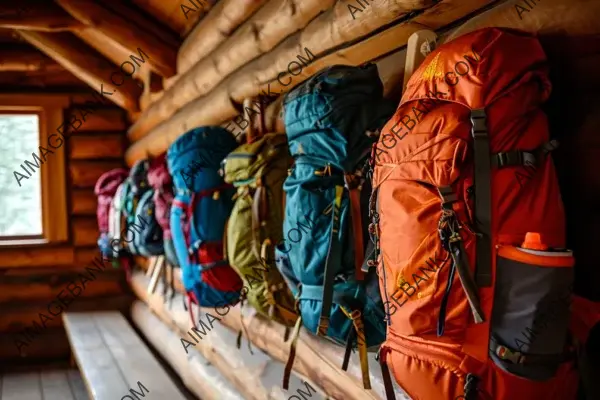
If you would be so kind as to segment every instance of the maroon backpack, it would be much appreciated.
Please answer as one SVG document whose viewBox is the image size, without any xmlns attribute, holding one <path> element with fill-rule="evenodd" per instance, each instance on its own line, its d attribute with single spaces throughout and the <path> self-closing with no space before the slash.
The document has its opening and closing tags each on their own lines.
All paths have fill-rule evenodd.
<svg viewBox="0 0 600 400">
<path fill-rule="evenodd" d="M 151 161 L 147 177 L 149 184 L 154 190 L 153 198 L 155 209 L 155 217 L 163 232 L 163 236 L 164 252 L 167 262 L 174 267 L 179 267 L 179 265 L 175 251 L 171 235 L 170 220 L 170 215 L 171 205 L 174 197 L 172 183 L 172 179 L 169 173 L 166 162 L 165 154 L 164 153 Z M 170 269 L 171 273 L 170 279 L 166 275 L 168 272 L 166 266 L 163 270 L 163 296 L 167 301 L 167 290 L 169 280 L 171 293 L 170 299 L 171 301 L 175 294 L 173 275 L 173 269 Z"/>
<path fill-rule="evenodd" d="M 111 239 L 109 236 L 109 215 L 111 203 L 119 185 L 129 176 L 128 171 L 122 168 L 118 168 L 109 171 L 101 175 L 97 181 L 94 190 L 97 197 L 97 209 L 96 213 L 100 236 L 98 243 L 99 248 L 104 258 L 115 258 L 116 256 L 111 246 Z"/>
</svg>

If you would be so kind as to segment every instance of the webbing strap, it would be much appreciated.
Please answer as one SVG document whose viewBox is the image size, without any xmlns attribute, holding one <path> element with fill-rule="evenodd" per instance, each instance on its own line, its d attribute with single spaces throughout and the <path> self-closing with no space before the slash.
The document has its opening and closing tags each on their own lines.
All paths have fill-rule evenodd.
<svg viewBox="0 0 600 400">
<path fill-rule="evenodd" d="M 382 376 L 383 380 L 386 397 L 386 400 L 396 400 L 393 384 L 388 366 L 387 365 L 387 352 L 390 350 L 386 347 L 382 346 L 378 354 L 379 356 L 379 361 L 382 372 Z"/>
<path fill-rule="evenodd" d="M 302 324 L 302 318 L 303 317 L 299 316 L 294 327 L 291 338 L 289 354 L 287 362 L 285 366 L 282 386 L 284 390 L 289 390 L 289 381 L 295 357 L 296 352 L 296 348 L 299 336 L 300 328 Z"/>
<path fill-rule="evenodd" d="M 365 274 L 362 270 L 362 265 L 364 258 L 364 249 L 363 234 L 361 210 L 360 199 L 360 192 L 359 188 L 350 189 L 349 197 L 350 199 L 350 207 L 354 241 L 355 261 L 355 276 L 358 281 L 364 281 Z"/>
<path fill-rule="evenodd" d="M 341 202 L 344 190 L 344 186 L 335 186 L 335 197 L 332 206 L 332 228 L 330 238 L 329 249 L 325 265 L 322 304 L 321 312 L 317 334 L 325 337 L 328 329 L 333 297 L 333 285 L 335 278 L 335 264 L 339 263 L 341 259 L 341 245 L 339 242 L 340 214 Z"/>
<path fill-rule="evenodd" d="M 491 230 L 491 164 L 489 138 L 486 123 L 486 114 L 484 109 L 471 110 L 472 135 L 474 142 L 474 174 L 475 196 L 475 222 L 477 234 L 476 263 L 475 279 L 478 287 L 491 287 L 492 279 L 491 271 L 492 267 Z"/>
</svg>

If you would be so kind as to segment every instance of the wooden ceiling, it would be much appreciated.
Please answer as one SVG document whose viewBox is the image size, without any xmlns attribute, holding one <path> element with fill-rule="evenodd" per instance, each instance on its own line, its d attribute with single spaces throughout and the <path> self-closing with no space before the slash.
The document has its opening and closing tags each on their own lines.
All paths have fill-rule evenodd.
<svg viewBox="0 0 600 400">
<path fill-rule="evenodd" d="M 0 92 L 38 92 L 42 90 L 46 92 L 100 91 L 102 83 L 106 88 L 112 77 L 117 84 L 122 78 L 120 67 L 125 62 L 132 62 L 131 56 L 146 59 L 135 66 L 133 77 L 137 82 L 127 77 L 128 82 L 119 86 L 118 93 L 109 98 L 132 114 L 139 110 L 140 80 L 151 70 L 156 76 L 167 78 L 175 75 L 177 51 L 183 38 L 217 0 L 200 0 L 167 1 L 157 0 L 0 0 Z M 133 64 L 126 63 L 124 70 L 130 73 Z"/>
</svg>

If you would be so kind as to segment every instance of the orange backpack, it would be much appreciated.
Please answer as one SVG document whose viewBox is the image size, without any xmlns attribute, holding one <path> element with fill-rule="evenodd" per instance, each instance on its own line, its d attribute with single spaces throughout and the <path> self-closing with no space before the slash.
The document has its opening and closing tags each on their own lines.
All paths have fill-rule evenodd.
<svg viewBox="0 0 600 400">
<path fill-rule="evenodd" d="M 488 27 L 462 36 L 434 50 L 411 77 L 395 115 L 388 121 L 374 150 L 373 195 L 370 203 L 380 285 L 388 316 L 387 338 L 380 351 L 380 361 L 387 375 L 388 398 L 392 398 L 389 371 L 413 400 L 480 399 L 573 399 L 577 390 L 573 340 L 569 330 L 574 258 L 565 247 L 565 217 L 555 170 L 549 153 L 558 145 L 549 139 L 547 120 L 540 107 L 551 91 L 545 54 L 538 40 L 525 32 Z"/>
</svg>

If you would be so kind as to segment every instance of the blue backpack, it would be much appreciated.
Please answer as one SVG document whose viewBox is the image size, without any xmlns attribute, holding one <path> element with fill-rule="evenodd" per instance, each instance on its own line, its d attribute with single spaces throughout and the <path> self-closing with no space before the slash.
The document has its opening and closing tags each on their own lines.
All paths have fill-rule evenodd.
<svg viewBox="0 0 600 400">
<path fill-rule="evenodd" d="M 223 240 L 226 223 L 234 203 L 233 198 L 235 191 L 232 185 L 226 184 L 218 171 L 222 160 L 237 147 L 236 139 L 228 130 L 218 127 L 200 127 L 189 131 L 175 141 L 170 147 L 167 153 L 168 168 L 173 180 L 175 196 L 171 207 L 170 224 L 173 242 L 178 261 L 182 269 L 183 282 L 187 293 L 188 302 L 207 307 L 222 307 L 227 304 L 233 304 L 238 300 L 242 286 L 242 281 L 235 271 L 230 267 L 225 257 Z"/>
<path fill-rule="evenodd" d="M 368 241 L 368 203 L 371 190 L 366 175 L 372 145 L 377 139 L 378 131 L 394 112 L 394 104 L 383 99 L 383 87 L 374 64 L 363 67 L 333 66 L 320 72 L 289 93 L 284 100 L 284 117 L 290 151 L 295 162 L 284 184 L 286 199 L 284 226 L 284 240 L 276 248 L 276 262 L 296 298 L 303 325 L 310 331 L 347 347 L 342 369 L 347 368 L 350 351 L 358 346 L 365 389 L 370 387 L 367 359 L 368 347 L 377 347 L 384 341 L 386 332 L 384 307 L 380 296 L 376 272 L 372 269 L 362 270 Z M 285 389 L 293 361 L 289 359 L 284 378 Z"/>
<path fill-rule="evenodd" d="M 133 238 L 134 247 L 138 250 L 140 255 L 147 257 L 162 255 L 164 254 L 163 237 L 163 231 L 156 218 L 155 212 L 154 195 L 154 190 L 150 189 L 143 193 L 140 199 L 135 210 L 135 224 L 129 228 L 136 231 Z"/>
<path fill-rule="evenodd" d="M 149 161 L 145 159 L 135 163 L 131 169 L 129 175 L 124 184 L 122 197 L 124 203 L 122 208 L 125 219 L 126 229 L 121 234 L 121 239 L 125 242 L 130 254 L 135 255 L 144 255 L 139 247 L 139 232 L 144 224 L 144 220 L 137 220 L 137 209 L 141 199 L 151 188 L 147 180 L 147 174 L 149 167 Z"/>
</svg>

